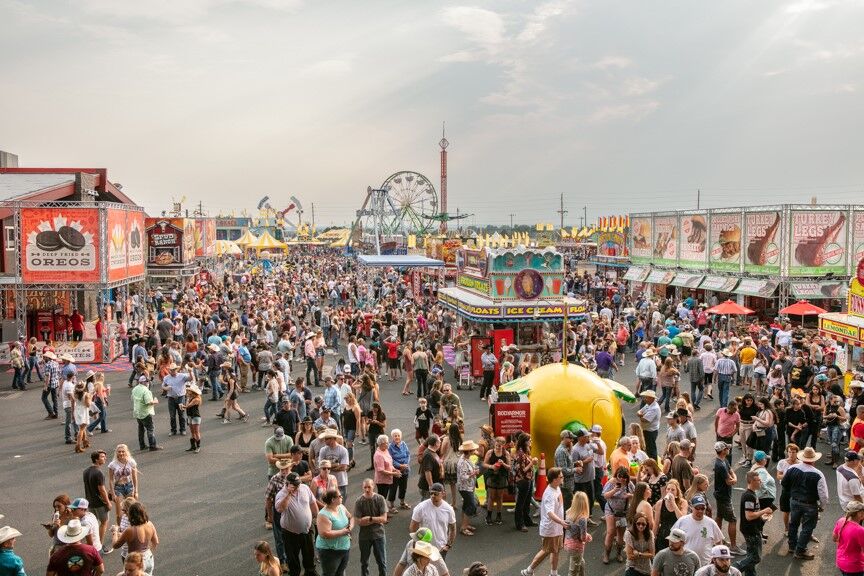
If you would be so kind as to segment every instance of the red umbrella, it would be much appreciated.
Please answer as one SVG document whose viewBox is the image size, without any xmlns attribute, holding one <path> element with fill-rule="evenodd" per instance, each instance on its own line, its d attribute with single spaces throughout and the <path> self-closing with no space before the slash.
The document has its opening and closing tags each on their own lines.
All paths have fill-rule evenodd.
<svg viewBox="0 0 864 576">
<path fill-rule="evenodd" d="M 814 315 L 818 315 L 827 312 L 827 311 L 805 300 L 801 300 L 780 310 L 780 314 L 801 316 Z"/>
<path fill-rule="evenodd" d="M 738 304 L 730 299 L 706 310 L 707 314 L 732 315 L 744 315 L 753 314 L 754 311 Z"/>
</svg>

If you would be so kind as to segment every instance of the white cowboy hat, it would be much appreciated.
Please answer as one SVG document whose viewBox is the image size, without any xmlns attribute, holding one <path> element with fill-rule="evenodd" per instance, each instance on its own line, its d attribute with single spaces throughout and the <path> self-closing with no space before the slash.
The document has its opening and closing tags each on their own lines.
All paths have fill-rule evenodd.
<svg viewBox="0 0 864 576">
<path fill-rule="evenodd" d="M 468 451 L 473 451 L 478 449 L 479 447 L 473 440 L 469 440 L 462 443 L 459 447 L 459 452 Z"/>
<path fill-rule="evenodd" d="M 0 530 L 0 544 L 1 544 L 13 538 L 21 537 L 19 536 L 23 535 L 17 530 L 9 526 L 3 526 Z"/>
<path fill-rule="evenodd" d="M 421 540 L 419 540 L 414 542 L 412 549 L 412 553 L 423 556 L 429 559 L 430 561 L 435 562 L 439 561 L 441 558 L 439 551 L 436 547 L 429 543 Z"/>
<path fill-rule="evenodd" d="M 215 352 L 219 352 L 220 349 L 219 346 L 218 346 L 214 344 L 211 344 L 207 346 L 208 350 Z"/>
<path fill-rule="evenodd" d="M 654 398 L 656 399 L 656 392 L 653 390 L 648 389 L 640 393 L 640 396 Z"/>
<path fill-rule="evenodd" d="M 811 447 L 807 447 L 799 454 L 799 458 L 802 462 L 807 463 L 812 463 L 818 461 L 822 457 L 822 453 L 816 451 Z"/>
<path fill-rule="evenodd" d="M 74 362 L 74 358 L 69 354 L 67 353 L 60 356 L 60 360 L 70 362 Z"/>
<path fill-rule="evenodd" d="M 43 357 L 53 360 L 57 360 L 57 356 L 52 352 L 51 351 L 47 351 L 43 353 Z"/>
<path fill-rule="evenodd" d="M 325 429 L 318 437 L 318 439 L 324 440 L 332 438 L 339 440 L 343 439 L 342 438 L 335 429 Z"/>
<path fill-rule="evenodd" d="M 201 389 L 195 384 L 194 383 L 186 386 L 186 390 L 194 393 L 198 395 L 201 395 L 202 393 Z"/>
<path fill-rule="evenodd" d="M 655 354 L 654 350 L 650 348 L 643 353 L 643 357 L 653 357 Z"/>
<path fill-rule="evenodd" d="M 57 538 L 62 542 L 69 544 L 77 542 L 85 538 L 89 532 L 89 527 L 83 526 L 78 518 L 73 518 L 67 523 L 69 524 L 60 527 L 57 533 Z"/>
</svg>

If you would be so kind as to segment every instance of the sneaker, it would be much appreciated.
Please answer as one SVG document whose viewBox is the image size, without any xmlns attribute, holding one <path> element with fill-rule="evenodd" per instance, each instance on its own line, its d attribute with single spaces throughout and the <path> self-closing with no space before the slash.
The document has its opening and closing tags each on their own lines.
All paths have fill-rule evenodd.
<svg viewBox="0 0 864 576">
<path fill-rule="evenodd" d="M 161 446 L 154 446 L 149 448 L 149 451 L 159 451 L 165 449 Z"/>
<path fill-rule="evenodd" d="M 811 560 L 815 558 L 815 555 L 809 552 L 805 551 L 806 552 L 798 553 L 794 553 L 793 557 L 794 559 L 803 560 Z"/>
<path fill-rule="evenodd" d="M 272 523 L 270 522 L 265 522 L 265 529 L 270 530 L 272 530 Z"/>
<path fill-rule="evenodd" d="M 521 576 L 533 576 L 534 572 L 531 570 L 526 568 L 521 570 L 520 573 Z"/>
<path fill-rule="evenodd" d="M 224 419 L 222 420 L 222 424 L 230 424 L 231 422 L 230 420 Z"/>
<path fill-rule="evenodd" d="M 743 549 L 739 546 L 737 546 L 733 548 L 730 548 L 730 551 L 731 555 L 736 556 L 741 556 L 746 555 L 746 550 Z"/>
</svg>

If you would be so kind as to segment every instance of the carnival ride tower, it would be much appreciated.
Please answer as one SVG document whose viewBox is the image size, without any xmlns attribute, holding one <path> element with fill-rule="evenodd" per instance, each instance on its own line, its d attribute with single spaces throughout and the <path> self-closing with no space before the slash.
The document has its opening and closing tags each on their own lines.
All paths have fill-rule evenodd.
<svg viewBox="0 0 864 576">
<path fill-rule="evenodd" d="M 442 125 L 442 138 L 439 143 L 441 149 L 440 154 L 440 169 L 441 173 L 440 178 L 440 196 L 439 213 L 447 215 L 447 149 L 449 142 L 446 138 L 444 125 Z M 440 223 L 440 234 L 447 234 L 447 219 L 443 218 Z"/>
</svg>

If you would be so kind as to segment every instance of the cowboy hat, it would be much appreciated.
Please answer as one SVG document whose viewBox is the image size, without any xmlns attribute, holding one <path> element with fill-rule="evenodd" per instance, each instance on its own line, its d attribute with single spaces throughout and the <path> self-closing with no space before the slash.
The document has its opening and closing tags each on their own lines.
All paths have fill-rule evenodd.
<svg viewBox="0 0 864 576">
<path fill-rule="evenodd" d="M 648 348 L 643 354 L 642 356 L 645 357 L 652 357 L 655 355 L 655 351 L 651 348 Z"/>
<path fill-rule="evenodd" d="M 648 389 L 640 393 L 640 396 L 645 397 L 655 398 L 656 400 L 656 392 L 653 390 Z"/>
<path fill-rule="evenodd" d="M 325 429 L 318 437 L 319 440 L 334 439 L 340 440 L 343 438 L 338 434 L 337 430 L 331 429 Z"/>
<path fill-rule="evenodd" d="M 0 544 L 1 544 L 11 539 L 16 538 L 22 535 L 19 531 L 9 526 L 3 526 L 0 530 Z"/>
<path fill-rule="evenodd" d="M 69 520 L 68 524 L 60 527 L 57 533 L 57 537 L 62 543 L 71 544 L 77 542 L 85 538 L 89 532 L 89 526 L 83 526 L 78 518 L 74 518 Z"/>
<path fill-rule="evenodd" d="M 414 542 L 412 549 L 412 554 L 416 554 L 428 558 L 430 561 L 435 562 L 439 561 L 441 557 L 438 549 L 430 543 L 420 540 Z"/>
<path fill-rule="evenodd" d="M 57 360 L 57 356 L 52 352 L 51 351 L 47 351 L 43 353 L 43 357 L 46 358 L 53 360 Z"/>
<path fill-rule="evenodd" d="M 276 469 L 277 468 L 281 470 L 288 468 L 292 465 L 292 461 L 288 459 L 280 459 L 275 462 Z"/>
<path fill-rule="evenodd" d="M 473 440 L 469 440 L 462 443 L 459 447 L 459 452 L 468 451 L 473 451 L 478 449 L 479 447 Z"/>
<path fill-rule="evenodd" d="M 67 353 L 60 356 L 60 360 L 67 362 L 74 362 L 74 358 L 69 354 Z"/>
<path fill-rule="evenodd" d="M 218 346 L 214 344 L 211 344 L 207 346 L 207 349 L 214 352 L 219 352 L 219 346 Z"/>
<path fill-rule="evenodd" d="M 799 453 L 799 458 L 802 462 L 807 463 L 812 463 L 818 461 L 822 457 L 822 453 L 815 451 L 812 447 L 808 447 Z"/>
<path fill-rule="evenodd" d="M 734 356 L 734 353 L 731 351 L 727 349 L 724 349 L 721 353 L 723 356 L 730 357 Z"/>
<path fill-rule="evenodd" d="M 201 395 L 202 393 L 201 389 L 195 384 L 194 383 L 192 384 L 188 384 L 186 387 L 187 392 L 193 392 L 194 394 Z"/>
<path fill-rule="evenodd" d="M 85 375 L 85 380 L 89 380 L 90 378 L 95 377 L 96 374 L 97 373 L 92 370 L 88 370 Z"/>
<path fill-rule="evenodd" d="M 230 361 L 226 361 L 221 364 L 220 365 L 221 368 L 232 368 L 233 366 L 231 362 Z"/>
<path fill-rule="evenodd" d="M 490 435 L 492 435 L 493 431 L 492 427 L 488 424 L 484 424 L 479 427 L 480 430 Z"/>
</svg>

